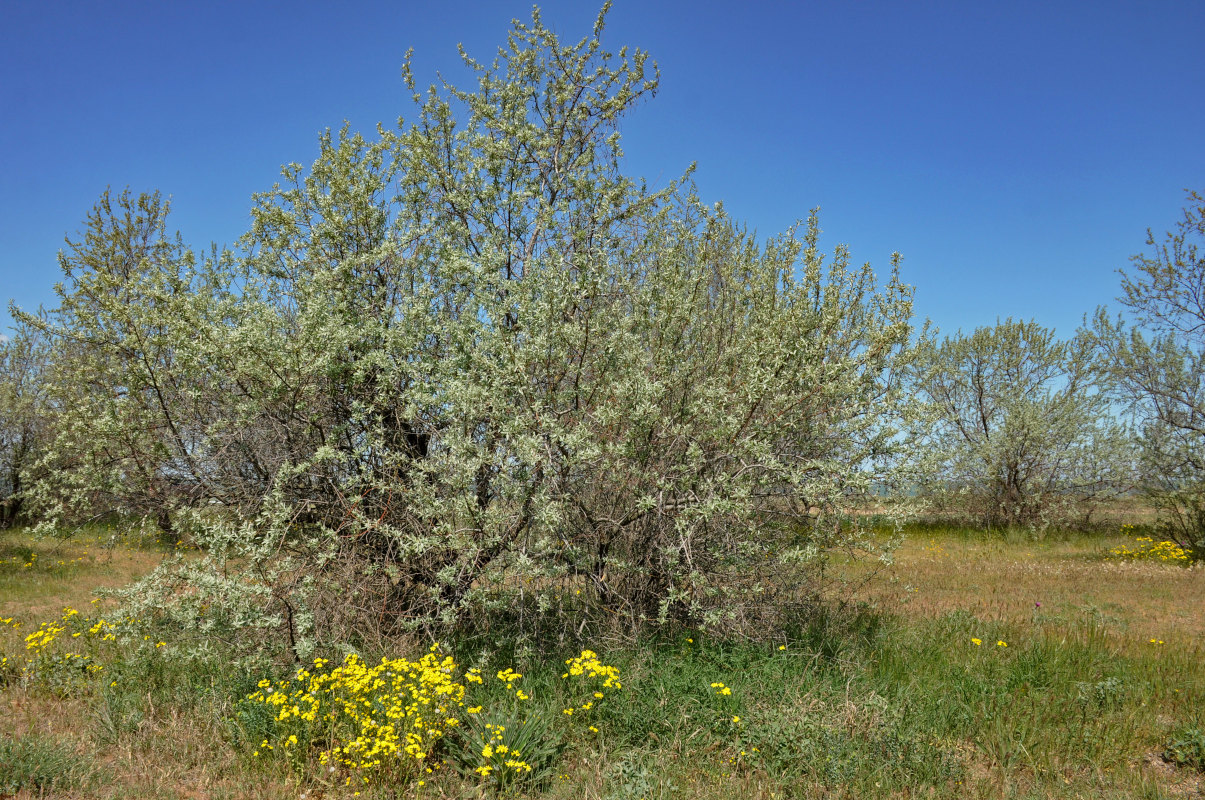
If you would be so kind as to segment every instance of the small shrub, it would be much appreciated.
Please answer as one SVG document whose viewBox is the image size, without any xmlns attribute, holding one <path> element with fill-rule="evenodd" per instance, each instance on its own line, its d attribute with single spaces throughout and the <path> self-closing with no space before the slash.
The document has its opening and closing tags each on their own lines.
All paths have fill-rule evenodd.
<svg viewBox="0 0 1205 800">
<path fill-rule="evenodd" d="M 658 783 L 656 775 L 644 762 L 642 753 L 633 751 L 624 754 L 612 765 L 608 775 L 608 788 L 603 800 L 634 800 L 653 796 Z"/>
<path fill-rule="evenodd" d="M 1126 688 L 1124 683 L 1116 677 L 1111 677 L 1095 682 L 1075 682 L 1076 700 L 1090 710 L 1099 711 L 1109 710 L 1116 707 L 1124 700 Z"/>
</svg>

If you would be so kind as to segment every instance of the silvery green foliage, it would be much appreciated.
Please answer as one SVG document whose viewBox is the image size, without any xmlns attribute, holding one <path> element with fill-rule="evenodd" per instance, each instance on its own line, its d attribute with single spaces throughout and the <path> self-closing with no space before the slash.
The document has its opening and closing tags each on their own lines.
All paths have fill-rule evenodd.
<svg viewBox="0 0 1205 800">
<path fill-rule="evenodd" d="M 66 281 L 56 286 L 60 306 L 43 315 L 18 314 L 19 320 L 49 338 L 54 354 L 41 382 L 52 430 L 38 467 L 41 473 L 29 496 L 48 528 L 71 520 L 113 512 L 157 515 L 165 524 L 174 508 L 196 498 L 182 478 L 192 469 L 198 431 L 188 429 L 181 403 L 191 378 L 176 358 L 177 308 L 189 300 L 192 255 L 166 233 L 168 206 L 157 194 L 134 197 L 127 190 L 114 198 L 107 190 L 90 213 L 85 230 L 58 257 Z"/>
<path fill-rule="evenodd" d="M 1148 231 L 1149 252 L 1132 257 L 1133 272 L 1122 271 L 1122 294 L 1119 301 L 1133 322 L 1111 317 L 1103 307 L 1096 314 L 1094 331 L 1102 346 L 1102 366 L 1109 371 L 1140 423 L 1144 491 L 1160 510 L 1160 519 L 1166 535 L 1191 552 L 1195 561 L 1205 558 L 1205 258 L 1198 249 L 1205 240 L 1205 198 L 1192 191 L 1176 229 L 1160 241 Z"/>
<path fill-rule="evenodd" d="M 44 377 L 48 357 L 46 341 L 38 331 L 27 326 L 18 326 L 11 336 L 0 338 L 0 528 L 10 527 L 21 519 L 25 484 L 45 442 L 47 429 Z"/>
<path fill-rule="evenodd" d="M 1090 513 L 1094 501 L 1126 491 L 1132 480 L 1132 458 L 1127 431 L 1113 419 L 1106 394 L 1100 390 L 1093 368 L 1095 351 L 1091 338 L 1081 334 L 1067 341 L 1056 340 L 1054 332 L 1035 323 L 1009 320 L 923 345 L 922 368 L 917 385 L 920 398 L 930 406 L 936 416 L 929 448 L 937 460 L 927 490 L 937 499 L 953 500 L 991 526 L 1045 526 L 1053 522 L 1067 523 Z"/>
<path fill-rule="evenodd" d="M 208 555 L 156 573 L 135 595 L 186 621 L 228 596 L 213 626 L 286 631 L 295 653 L 349 635 L 478 622 L 495 612 L 518 615 L 573 607 L 572 621 L 593 614 L 632 625 L 670 619 L 717 624 L 747 623 L 772 592 L 774 571 L 789 571 L 799 595 L 808 595 L 825 551 L 865 542 L 845 513 L 891 478 L 907 404 L 898 378 L 910 358 L 911 293 L 894 267 L 885 285 L 839 250 L 828 261 L 819 251 L 817 222 L 762 243 L 677 183 L 655 193 L 621 173 L 617 120 L 657 87 L 644 52 L 609 54 L 599 44 L 603 15 L 590 39 L 564 46 L 536 17 L 530 26 L 517 24 L 492 65 L 464 58 L 478 78 L 475 92 L 444 84 L 415 94 L 417 119 L 371 141 L 345 130 L 324 135 L 313 166 L 288 165 L 282 183 L 255 199 L 253 225 L 237 258 L 221 253 L 143 259 L 122 306 L 88 307 L 105 327 L 135 316 L 119 337 L 86 333 L 90 356 L 120 373 L 125 392 L 96 395 L 72 447 L 129 437 L 130 464 L 106 473 L 92 449 L 73 476 L 81 491 L 127 497 L 130 511 L 154 513 L 139 503 L 159 498 Z M 64 309 L 95 279 L 90 272 L 65 288 Z M 147 349 L 128 359 L 129 330 L 141 332 Z"/>
<path fill-rule="evenodd" d="M 329 636 L 321 644 L 332 645 L 331 630 L 345 631 L 339 615 L 353 598 L 331 598 L 329 589 L 320 585 L 328 578 L 340 547 L 330 532 L 317 527 L 299 528 L 291 523 L 290 511 L 282 506 L 278 491 L 263 499 L 258 515 L 241 519 L 203 509 L 181 508 L 174 521 L 177 532 L 203 545 L 198 554 L 181 553 L 161 563 L 151 574 L 130 587 L 111 592 L 123 601 L 123 612 L 136 626 L 166 632 L 181 653 L 196 656 L 238 654 L 246 664 L 277 658 L 284 652 L 296 659 L 309 659 L 319 644 L 319 627 L 325 627 Z"/>
</svg>

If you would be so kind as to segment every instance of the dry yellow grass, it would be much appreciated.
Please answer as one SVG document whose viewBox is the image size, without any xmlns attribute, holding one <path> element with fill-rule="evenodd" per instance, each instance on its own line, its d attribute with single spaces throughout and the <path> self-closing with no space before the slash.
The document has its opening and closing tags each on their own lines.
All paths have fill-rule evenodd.
<svg viewBox="0 0 1205 800">
<path fill-rule="evenodd" d="M 64 798 L 188 798 L 192 800 L 231 798 L 297 798 L 297 791 L 286 775 L 248 771 L 210 720 L 194 715 L 183 717 L 176 709 L 152 710 L 135 727 L 116 738 L 99 735 L 105 723 L 98 718 L 96 703 L 84 698 L 57 698 L 16 688 L 0 692 L 0 737 L 45 736 L 63 743 L 96 766 L 101 779 L 89 789 L 55 794 Z M 0 533 L 0 619 L 11 618 L 22 626 L 0 625 L 0 649 L 12 654 L 23 650 L 23 637 L 44 620 L 57 618 L 65 607 L 89 609 L 94 599 L 104 608 L 103 590 L 124 586 L 153 569 L 173 548 L 150 545 L 144 547 L 89 534 L 64 541 L 34 540 L 22 532 Z M 35 797 L 24 792 L 15 798 Z"/>
<path fill-rule="evenodd" d="M 1133 544 L 1133 537 L 1075 537 L 1064 541 L 1006 542 L 980 536 L 910 536 L 896 554 L 895 563 L 880 580 L 868 584 L 861 597 L 907 617 L 936 616 L 956 610 L 965 610 L 984 620 L 1025 621 L 1037 613 L 1050 620 L 1083 618 L 1086 612 L 1097 616 L 1115 630 L 1142 644 L 1151 638 L 1193 640 L 1205 636 L 1205 570 L 1157 562 L 1130 562 L 1105 559 L 1106 550 L 1120 543 Z"/>
<path fill-rule="evenodd" d="M 85 606 L 103 589 L 122 586 L 153 569 L 169 550 L 152 547 L 143 548 L 93 535 L 77 537 L 65 540 L 33 539 L 23 532 L 0 532 L 0 604 L 5 616 L 40 618 L 57 613 L 64 605 Z M 36 555 L 36 560 L 28 559 L 30 553 Z"/>
</svg>

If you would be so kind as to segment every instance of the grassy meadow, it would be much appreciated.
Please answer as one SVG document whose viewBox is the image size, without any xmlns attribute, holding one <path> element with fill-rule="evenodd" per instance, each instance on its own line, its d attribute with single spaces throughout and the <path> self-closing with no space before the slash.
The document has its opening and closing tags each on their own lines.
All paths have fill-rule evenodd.
<svg viewBox="0 0 1205 800">
<path fill-rule="evenodd" d="M 512 652 L 496 642 L 471 642 L 432 650 L 430 642 L 398 642 L 390 653 L 364 653 L 362 662 L 333 653 L 299 675 L 231 668 L 219 658 L 178 657 L 178 641 L 124 640 L 104 592 L 147 572 L 178 545 L 96 530 L 63 543 L 34 540 L 22 531 L 0 535 L 0 797 L 290 798 L 493 797 L 585 798 L 998 797 L 1192 797 L 1205 791 L 1205 571 L 1162 561 L 1107 558 L 1109 549 L 1132 546 L 1138 533 L 1028 537 L 919 526 L 908 530 L 893 564 L 863 584 L 863 564 L 834 565 L 835 575 L 859 586 L 853 604 L 807 613 L 760 643 L 719 641 L 697 632 L 672 632 L 638 643 L 605 640 L 564 652 Z M 377 680 L 410 671 L 413 703 L 462 708 L 433 716 L 444 737 L 419 759 L 337 751 L 331 731 L 276 709 L 332 700 L 333 668 L 342 668 L 340 694 L 373 714 L 371 669 L 384 655 L 392 659 Z M 370 678 L 353 687 L 349 662 Z"/>
</svg>

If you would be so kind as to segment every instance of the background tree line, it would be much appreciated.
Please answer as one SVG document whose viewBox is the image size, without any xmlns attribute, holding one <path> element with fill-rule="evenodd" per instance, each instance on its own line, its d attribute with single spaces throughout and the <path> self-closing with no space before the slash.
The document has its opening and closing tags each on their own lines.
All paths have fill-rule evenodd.
<svg viewBox="0 0 1205 800">
<path fill-rule="evenodd" d="M 922 494 L 937 508 L 953 506 L 989 526 L 1068 524 L 1087 522 L 1097 500 L 1126 496 L 1140 497 L 1157 509 L 1159 531 L 1200 560 L 1205 554 L 1205 396 L 1205 259 L 1197 248 L 1205 238 L 1205 200 L 1190 191 L 1181 221 L 1161 238 L 1148 231 L 1148 252 L 1132 256 L 1130 269 L 1121 269 L 1120 313 L 1101 308 L 1070 340 L 1058 341 L 1050 329 L 1009 319 L 967 335 L 922 341 L 915 400 L 930 410 L 927 445 L 931 460 Z"/>
<path fill-rule="evenodd" d="M 560 636 L 603 622 L 634 628 L 663 622 L 749 627 L 820 593 L 826 552 L 874 548 L 863 514 L 883 487 L 938 505 L 952 501 L 988 526 L 1042 525 L 1089 517 L 1093 501 L 1140 490 L 1158 505 L 1172 537 L 1205 555 L 1201 460 L 1203 423 L 1201 206 L 1124 276 L 1122 303 L 1133 323 L 1098 312 L 1094 324 L 1064 342 L 1037 324 L 1011 321 L 941 340 L 913 328 L 911 292 L 894 262 L 884 282 L 842 250 L 821 254 L 817 218 L 763 242 L 695 195 L 687 177 L 657 192 L 620 171 L 619 119 L 658 87 L 647 53 L 602 49 L 603 12 L 591 37 L 567 46 L 539 22 L 516 27 L 491 64 L 465 58 L 478 77 L 473 91 L 443 83 L 421 91 L 406 69 L 416 117 L 370 140 L 347 130 L 323 134 L 313 166 L 288 165 L 278 186 L 254 198 L 252 227 L 233 250 L 193 251 L 169 228 L 169 205 L 157 194 L 105 193 L 61 254 L 57 308 L 18 316 L 16 332 L 0 348 L 0 523 L 32 522 L 53 533 L 101 516 L 147 521 L 201 546 L 202 556 L 166 565 L 130 592 L 130 603 L 252 647 L 284 640 L 295 657 L 346 635 L 488 624 L 500 614 L 534 627 L 556 618 Z"/>
</svg>

